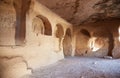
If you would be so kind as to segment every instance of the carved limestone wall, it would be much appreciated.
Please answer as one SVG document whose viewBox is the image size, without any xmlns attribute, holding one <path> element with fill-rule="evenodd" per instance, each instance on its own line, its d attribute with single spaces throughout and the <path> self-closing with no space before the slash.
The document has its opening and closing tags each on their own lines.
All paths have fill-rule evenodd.
<svg viewBox="0 0 120 78">
<path fill-rule="evenodd" d="M 24 18 L 24 20 L 22 16 L 20 18 L 19 10 L 20 8 L 20 13 L 22 13 L 21 5 L 22 3 L 22 6 L 26 6 L 21 2 L 25 0 L 19 0 L 20 2 L 20 3 L 15 0 L 15 2 L 14 4 L 14 0 L 11 0 L 11 3 L 12 7 L 9 6 L 9 9 L 7 6 L 9 5 L 5 3 L 0 5 L 1 6 L 0 9 L 0 43 L 0 70 L 1 68 L 0 78 L 19 78 L 26 74 L 31 74 L 33 69 L 51 64 L 55 62 L 64 58 L 63 47 L 63 42 L 66 32 L 67 29 L 69 28 L 71 31 L 72 34 L 72 25 L 64 20 L 60 17 L 52 12 L 48 9 L 39 3 L 35 0 L 31 0 L 30 7 L 28 11 L 27 10 Z M 57 25 L 60 23 L 63 29 L 63 33 L 61 37 L 58 37 L 56 35 L 58 29 Z M 16 35 L 18 40 L 24 40 L 24 45 L 16 45 Z M 20 27 L 20 29 L 22 29 L 21 26 L 22 25 L 23 29 L 25 25 L 26 30 L 25 31 L 27 32 L 19 32 L 19 28 L 18 27 L 16 31 L 16 26 Z M 25 38 L 18 39 L 18 38 L 23 37 L 20 35 L 24 35 L 25 33 Z M 23 20 L 24 25 L 22 24 L 18 24 L 18 23 L 22 23 Z M 23 19 L 22 21 L 20 20 Z M 3 6 L 4 4 L 4 8 Z M 16 14 L 17 11 L 17 15 Z"/>
</svg>

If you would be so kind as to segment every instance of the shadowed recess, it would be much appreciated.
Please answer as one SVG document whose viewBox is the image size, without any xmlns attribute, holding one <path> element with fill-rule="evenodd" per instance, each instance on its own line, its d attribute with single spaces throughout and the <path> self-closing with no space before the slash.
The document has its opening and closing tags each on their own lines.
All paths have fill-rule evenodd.
<svg viewBox="0 0 120 78">
<path fill-rule="evenodd" d="M 72 36 L 71 38 L 72 34 L 70 29 L 69 27 L 66 31 L 66 32 L 63 42 L 63 51 L 65 56 L 71 56 L 72 50 L 72 44 L 71 46 L 72 38 L 71 40 Z"/>
<path fill-rule="evenodd" d="M 44 34 L 47 35 L 52 35 L 52 28 L 50 23 L 48 19 L 45 17 L 41 15 L 36 16 L 41 19 L 43 21 L 44 27 Z"/>
<path fill-rule="evenodd" d="M 90 32 L 89 34 L 88 30 L 84 29 L 81 29 L 80 32 L 85 35 L 89 37 L 90 37 Z"/>
<path fill-rule="evenodd" d="M 24 45 L 25 44 L 25 40 L 26 28 L 26 12 L 28 11 L 31 1 L 32 0 L 24 0 L 26 1 L 22 0 L 14 0 L 14 4 L 13 2 L 16 13 L 16 32 L 15 33 L 16 45 Z M 29 5 L 26 5 L 27 4 Z"/>
</svg>

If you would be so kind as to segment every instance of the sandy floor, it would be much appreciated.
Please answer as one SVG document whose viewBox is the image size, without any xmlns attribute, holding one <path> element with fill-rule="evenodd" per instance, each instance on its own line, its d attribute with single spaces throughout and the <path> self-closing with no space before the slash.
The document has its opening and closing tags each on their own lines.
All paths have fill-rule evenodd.
<svg viewBox="0 0 120 78">
<path fill-rule="evenodd" d="M 29 77 L 32 78 L 120 78 L 120 59 L 108 59 L 96 58 L 76 57 L 69 57 L 56 63 L 52 65 L 38 69 L 34 70 L 33 74 Z"/>
</svg>

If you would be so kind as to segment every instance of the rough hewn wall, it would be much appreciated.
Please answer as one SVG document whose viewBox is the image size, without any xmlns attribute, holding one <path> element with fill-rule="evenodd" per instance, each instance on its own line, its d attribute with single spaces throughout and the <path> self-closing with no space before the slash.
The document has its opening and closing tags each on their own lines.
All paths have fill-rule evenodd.
<svg viewBox="0 0 120 78">
<path fill-rule="evenodd" d="M 76 44 L 76 48 L 75 53 L 76 51 L 75 55 L 86 56 L 96 56 L 101 57 L 109 55 L 109 52 L 112 52 L 113 57 L 116 58 L 120 57 L 119 47 L 118 34 L 118 28 L 120 24 L 120 20 L 116 20 L 112 19 L 114 20 L 107 20 L 101 21 L 94 23 L 90 23 L 83 25 L 82 25 L 77 28 L 75 28 Z M 94 46 L 93 43 L 90 44 L 89 42 L 91 38 L 91 42 L 95 36 L 97 39 L 96 38 L 95 42 Z M 91 50 L 96 48 L 93 48 L 95 47 L 100 49 L 98 49 L 98 50 L 94 52 L 94 51 Z M 94 47 L 90 47 L 91 46 L 93 45 Z"/>
<path fill-rule="evenodd" d="M 10 2 L 7 3 L 6 1 L 6 4 L 3 4 L 5 3 L 0 1 L 0 45 L 14 45 L 15 43 L 14 37 L 15 35 L 15 28 L 16 16 L 14 8 Z"/>
</svg>

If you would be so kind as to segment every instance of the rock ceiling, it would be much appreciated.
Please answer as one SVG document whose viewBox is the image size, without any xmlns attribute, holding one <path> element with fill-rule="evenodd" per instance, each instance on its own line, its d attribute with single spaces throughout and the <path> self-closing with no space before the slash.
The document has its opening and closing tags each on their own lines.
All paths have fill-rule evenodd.
<svg viewBox="0 0 120 78">
<path fill-rule="evenodd" d="M 100 20 L 113 19 L 113 18 L 115 19 L 119 19 L 120 17 L 120 0 L 37 0 L 41 3 L 50 9 L 54 12 L 61 16 L 61 17 L 65 19 L 69 22 L 75 25 L 79 25 L 87 22 L 95 22 Z"/>
</svg>

